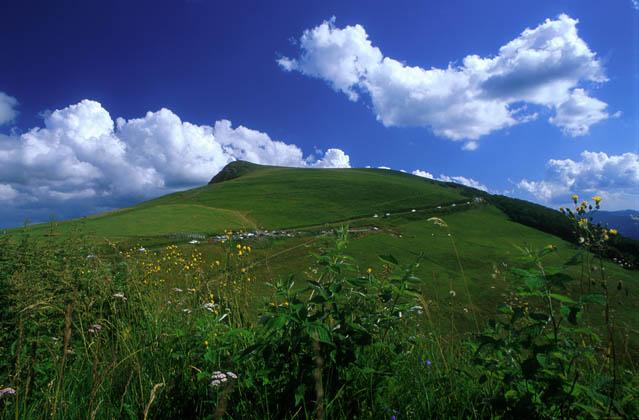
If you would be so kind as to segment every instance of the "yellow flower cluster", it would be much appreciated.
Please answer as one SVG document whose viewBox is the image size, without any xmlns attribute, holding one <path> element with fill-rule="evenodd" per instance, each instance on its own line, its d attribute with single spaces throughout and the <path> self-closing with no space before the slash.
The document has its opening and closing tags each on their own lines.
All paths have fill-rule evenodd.
<svg viewBox="0 0 639 420">
<path fill-rule="evenodd" d="M 250 246 L 242 245 L 238 243 L 237 245 L 236 243 L 237 256 L 243 256 L 251 252 L 251 250 L 252 250 Z"/>
</svg>

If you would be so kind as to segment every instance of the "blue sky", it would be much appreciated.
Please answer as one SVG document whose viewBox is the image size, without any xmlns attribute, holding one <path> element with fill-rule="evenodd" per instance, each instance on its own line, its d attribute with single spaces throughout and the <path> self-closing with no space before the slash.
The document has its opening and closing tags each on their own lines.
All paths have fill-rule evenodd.
<svg viewBox="0 0 639 420">
<path fill-rule="evenodd" d="M 517 2 L 503 1 L 229 2 L 177 1 L 76 1 L 4 2 L 0 9 L 4 55 L 0 75 L 0 227 L 16 226 L 27 216 L 33 221 L 67 218 L 127 205 L 167 192 L 202 184 L 233 158 L 296 166 L 381 166 L 470 184 L 555 207 L 564 203 L 570 193 L 603 195 L 609 209 L 639 208 L 639 107 L 639 7 L 633 0 Z"/>
</svg>

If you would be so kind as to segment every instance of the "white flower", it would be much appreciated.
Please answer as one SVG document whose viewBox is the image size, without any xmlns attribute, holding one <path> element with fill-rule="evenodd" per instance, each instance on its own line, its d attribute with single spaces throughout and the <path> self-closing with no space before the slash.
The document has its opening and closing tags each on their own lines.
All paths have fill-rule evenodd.
<svg viewBox="0 0 639 420">
<path fill-rule="evenodd" d="M 4 396 L 5 395 L 13 395 L 16 393 L 15 389 L 14 389 L 10 387 L 5 387 L 7 388 L 0 389 L 0 397 Z"/>
<path fill-rule="evenodd" d="M 127 298 L 125 296 L 122 292 L 120 292 L 113 294 L 114 299 L 115 298 L 120 299 L 123 301 L 127 301 Z"/>
<path fill-rule="evenodd" d="M 454 290 L 450 290 L 449 293 L 451 297 L 455 297 L 456 296 L 456 292 Z"/>
<path fill-rule="evenodd" d="M 211 312 L 214 312 L 214 310 L 217 305 L 209 302 L 207 303 L 205 303 L 201 306 L 205 309 Z"/>
<path fill-rule="evenodd" d="M 138 250 L 138 251 L 143 253 L 147 251 L 146 248 L 142 247 L 141 246 Z"/>
<path fill-rule="evenodd" d="M 99 324 L 94 324 L 89 327 L 88 332 L 92 334 L 95 334 L 102 330 L 102 326 Z"/>
<path fill-rule="evenodd" d="M 226 373 L 227 376 L 233 379 L 237 379 L 237 375 L 234 373 L 229 371 L 229 372 Z"/>
<path fill-rule="evenodd" d="M 220 385 L 222 383 L 218 380 L 213 380 L 210 384 L 211 386 L 216 387 Z"/>
<path fill-rule="evenodd" d="M 182 292 L 182 289 L 175 287 L 177 288 L 173 288 L 173 291 L 178 293 Z"/>
</svg>

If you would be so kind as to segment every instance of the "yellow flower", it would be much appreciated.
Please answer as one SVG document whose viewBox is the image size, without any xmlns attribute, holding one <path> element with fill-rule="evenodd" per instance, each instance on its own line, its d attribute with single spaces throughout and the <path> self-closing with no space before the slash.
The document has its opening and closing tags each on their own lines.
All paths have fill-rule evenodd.
<svg viewBox="0 0 639 420">
<path fill-rule="evenodd" d="M 596 205 L 600 205 L 598 204 L 602 201 L 602 197 L 597 195 L 597 196 L 592 197 L 592 198 Z"/>
<path fill-rule="evenodd" d="M 240 244 L 237 244 L 236 247 L 239 251 L 242 247 Z"/>
<path fill-rule="evenodd" d="M 373 269 L 369 267 L 367 270 L 367 273 L 370 274 L 371 274 L 373 270 L 371 270 Z"/>
<path fill-rule="evenodd" d="M 616 236 L 618 233 L 617 229 L 611 229 L 607 232 L 612 236 Z"/>
<path fill-rule="evenodd" d="M 216 260 L 215 263 L 216 266 L 220 266 L 220 261 L 218 260 Z"/>
<path fill-rule="evenodd" d="M 577 194 L 573 194 L 571 197 L 574 203 L 576 204 L 579 198 Z"/>
<path fill-rule="evenodd" d="M 208 347 L 209 344 L 207 340 L 204 341 L 204 346 L 207 347 Z"/>
<path fill-rule="evenodd" d="M 578 222 L 579 226 L 582 226 L 583 227 L 588 225 L 588 220 L 585 218 L 581 218 Z"/>
</svg>

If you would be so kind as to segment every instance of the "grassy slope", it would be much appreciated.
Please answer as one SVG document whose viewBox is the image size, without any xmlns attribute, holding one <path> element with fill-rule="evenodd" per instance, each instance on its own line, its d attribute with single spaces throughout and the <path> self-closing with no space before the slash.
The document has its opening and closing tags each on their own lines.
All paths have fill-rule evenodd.
<svg viewBox="0 0 639 420">
<path fill-rule="evenodd" d="M 448 290 L 457 291 L 456 309 L 462 322 L 464 317 L 463 307 L 469 306 L 455 252 L 446 230 L 427 221 L 428 217 L 436 215 L 445 219 L 455 240 L 476 310 L 486 315 L 494 313 L 495 304 L 503 301 L 502 293 L 507 289 L 503 276 L 491 277 L 496 267 L 506 273 L 511 266 L 520 265 L 518 246 L 528 245 L 538 248 L 551 244 L 558 245 L 559 251 L 551 263 L 560 264 L 576 253 L 572 245 L 554 236 L 509 220 L 507 216 L 492 205 L 476 206 L 472 209 L 443 214 L 434 209 L 441 204 L 468 200 L 467 190 L 394 171 L 367 169 L 299 169 L 256 166 L 235 179 L 161 197 L 127 209 L 60 224 L 55 230 L 62 234 L 79 227 L 85 233 L 97 238 L 108 237 L 148 245 L 168 243 L 159 236 L 174 232 L 220 232 L 227 229 L 263 227 L 269 229 L 312 225 L 349 220 L 352 227 L 377 225 L 381 230 L 354 235 L 349 252 L 362 263 L 380 270 L 377 255 L 391 253 L 403 262 L 411 262 L 422 252 L 425 258 L 417 272 L 424 281 L 425 295 L 437 302 L 449 302 Z M 265 239 L 254 243 L 257 278 L 267 281 L 289 273 L 303 273 L 312 261 L 308 254 L 326 243 L 325 239 L 312 235 L 283 239 Z M 634 273 L 608 264 L 608 273 L 614 281 L 621 280 L 628 286 L 633 297 L 639 290 Z M 630 325 L 639 323 L 639 301 L 624 299 L 618 310 L 623 314 L 620 318 Z M 210 258 L 220 258 L 222 252 L 218 244 L 197 245 Z M 412 208 L 433 210 L 401 215 L 393 213 Z M 45 225 L 31 227 L 33 233 L 46 233 L 49 228 Z M 355 218 L 392 212 L 391 218 Z M 568 268 L 577 276 L 576 268 Z"/>
<path fill-rule="evenodd" d="M 259 167 L 239 178 L 161 197 L 124 210 L 81 219 L 84 232 L 98 236 L 116 237 L 159 235 L 171 232 L 187 231 L 208 233 L 222 231 L 227 228 L 251 228 L 257 226 L 270 229 L 327 223 L 383 212 L 435 206 L 444 203 L 465 200 L 459 192 L 440 183 L 393 171 L 358 169 L 303 169 L 268 167 Z M 59 224 L 63 231 L 78 226 L 78 220 Z M 32 226 L 34 232 L 47 232 L 47 225 Z"/>
</svg>

